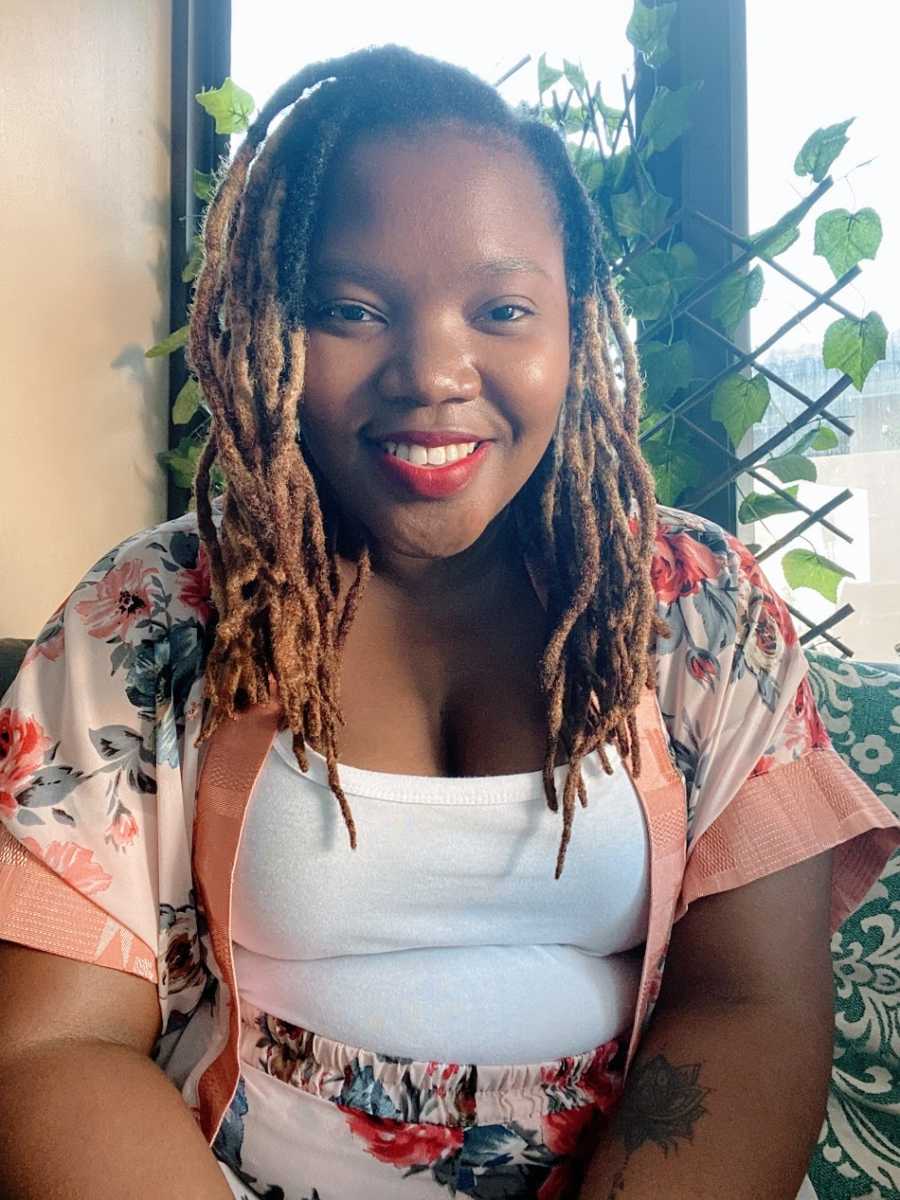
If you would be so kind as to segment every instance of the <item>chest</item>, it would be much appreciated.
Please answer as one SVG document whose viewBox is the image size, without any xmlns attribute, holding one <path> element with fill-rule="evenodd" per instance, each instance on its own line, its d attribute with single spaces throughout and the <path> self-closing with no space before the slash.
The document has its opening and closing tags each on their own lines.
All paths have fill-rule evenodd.
<svg viewBox="0 0 900 1200">
<path fill-rule="evenodd" d="M 535 596 L 522 589 L 513 596 L 503 612 L 495 606 L 475 607 L 466 616 L 438 620 L 421 611 L 399 609 L 375 598 L 358 613 L 343 653 L 340 699 L 344 716 L 339 755 L 342 763 L 365 769 L 428 776 L 496 775 L 537 770 L 543 766 L 547 708 L 540 688 L 539 669 L 546 636 L 545 616 Z"/>
</svg>

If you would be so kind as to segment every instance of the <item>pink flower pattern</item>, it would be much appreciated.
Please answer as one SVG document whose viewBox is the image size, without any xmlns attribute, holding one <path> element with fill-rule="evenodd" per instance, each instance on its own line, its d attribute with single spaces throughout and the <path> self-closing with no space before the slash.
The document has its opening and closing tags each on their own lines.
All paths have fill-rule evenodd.
<svg viewBox="0 0 900 1200">
<path fill-rule="evenodd" d="M 139 835 L 139 826 L 133 815 L 123 806 L 119 805 L 111 822 L 106 831 L 105 840 L 111 843 L 118 849 L 131 845 Z"/>
<path fill-rule="evenodd" d="M 112 877 L 94 859 L 93 852 L 88 848 L 72 842 L 63 843 L 54 841 L 44 847 L 33 838 L 23 838 L 23 844 L 27 849 L 70 884 L 85 895 L 90 896 L 103 892 L 111 885 Z"/>
<path fill-rule="evenodd" d="M 179 594 L 179 599 L 190 608 L 195 610 L 200 621 L 205 624 L 209 618 L 211 610 L 211 581 L 209 559 L 205 547 L 200 547 L 196 568 L 184 568 L 181 574 L 183 580 Z"/>
<path fill-rule="evenodd" d="M 149 612 L 151 605 L 146 579 L 152 574 L 152 568 L 144 566 L 139 558 L 127 560 L 119 566 L 109 571 L 97 584 L 96 597 L 75 603 L 75 609 L 84 620 L 91 637 L 105 640 L 111 637 L 124 638 L 136 621 Z"/>
<path fill-rule="evenodd" d="M 22 792 L 35 773 L 42 765 L 52 745 L 51 739 L 47 737 L 36 718 L 24 715 L 11 708 L 2 708 L 0 712 L 0 814 L 9 817 L 15 812 L 17 806 L 16 795 Z"/>
</svg>

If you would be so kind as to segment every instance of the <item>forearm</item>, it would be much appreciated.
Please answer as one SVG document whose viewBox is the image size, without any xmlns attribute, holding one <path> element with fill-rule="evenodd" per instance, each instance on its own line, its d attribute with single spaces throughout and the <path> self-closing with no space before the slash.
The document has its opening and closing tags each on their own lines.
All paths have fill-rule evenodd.
<svg viewBox="0 0 900 1200">
<path fill-rule="evenodd" d="M 62 1043 L 29 1051 L 18 1058 L 0 1061 L 0 1109 L 5 1115 L 0 1124 L 0 1200 L 151 1200 L 231 1200 L 232 1192 L 182 1097 L 153 1062 L 132 1050 L 116 1044 L 93 1041 Z"/>
<path fill-rule="evenodd" d="M 800 1006 L 750 1003 L 712 1004 L 659 1013 L 647 1033 L 631 1070 L 619 1113 L 592 1158 L 578 1200 L 716 1200 L 759 1200 L 795 1200 L 824 1115 L 831 1055 L 831 1032 L 811 1024 Z"/>
</svg>

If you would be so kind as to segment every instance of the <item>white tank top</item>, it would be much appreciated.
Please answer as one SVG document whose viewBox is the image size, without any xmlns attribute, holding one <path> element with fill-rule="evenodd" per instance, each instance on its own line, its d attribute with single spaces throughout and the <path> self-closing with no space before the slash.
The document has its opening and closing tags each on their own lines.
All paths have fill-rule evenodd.
<svg viewBox="0 0 900 1200">
<path fill-rule="evenodd" d="M 355 818 L 359 845 L 353 853 L 321 756 L 310 750 L 310 772 L 302 774 L 293 755 L 289 730 L 277 736 L 251 797 L 235 872 L 232 929 L 239 994 L 270 1014 L 343 1043 L 415 1060 L 493 1064 L 533 1063 L 584 1052 L 630 1027 L 649 912 L 649 843 L 638 796 L 614 748 L 608 748 L 615 773 L 607 777 L 595 756 L 583 764 L 589 807 L 577 806 L 562 878 L 553 879 L 562 817 L 547 808 L 540 772 L 489 777 L 441 778 L 397 775 L 341 766 L 340 777 Z M 561 797 L 566 767 L 555 771 Z"/>
</svg>

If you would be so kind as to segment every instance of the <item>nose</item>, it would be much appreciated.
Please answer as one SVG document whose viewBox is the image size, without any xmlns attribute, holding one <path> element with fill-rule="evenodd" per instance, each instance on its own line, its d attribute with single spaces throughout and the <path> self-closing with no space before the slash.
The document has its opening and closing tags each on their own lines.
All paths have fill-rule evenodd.
<svg viewBox="0 0 900 1200">
<path fill-rule="evenodd" d="M 398 331 L 394 350 L 378 376 L 378 389 L 385 398 L 413 406 L 431 406 L 449 402 L 462 402 L 476 399 L 481 395 L 482 386 L 480 374 L 475 365 L 465 332 L 449 323 L 432 318 L 410 322 L 409 327 Z"/>
</svg>

